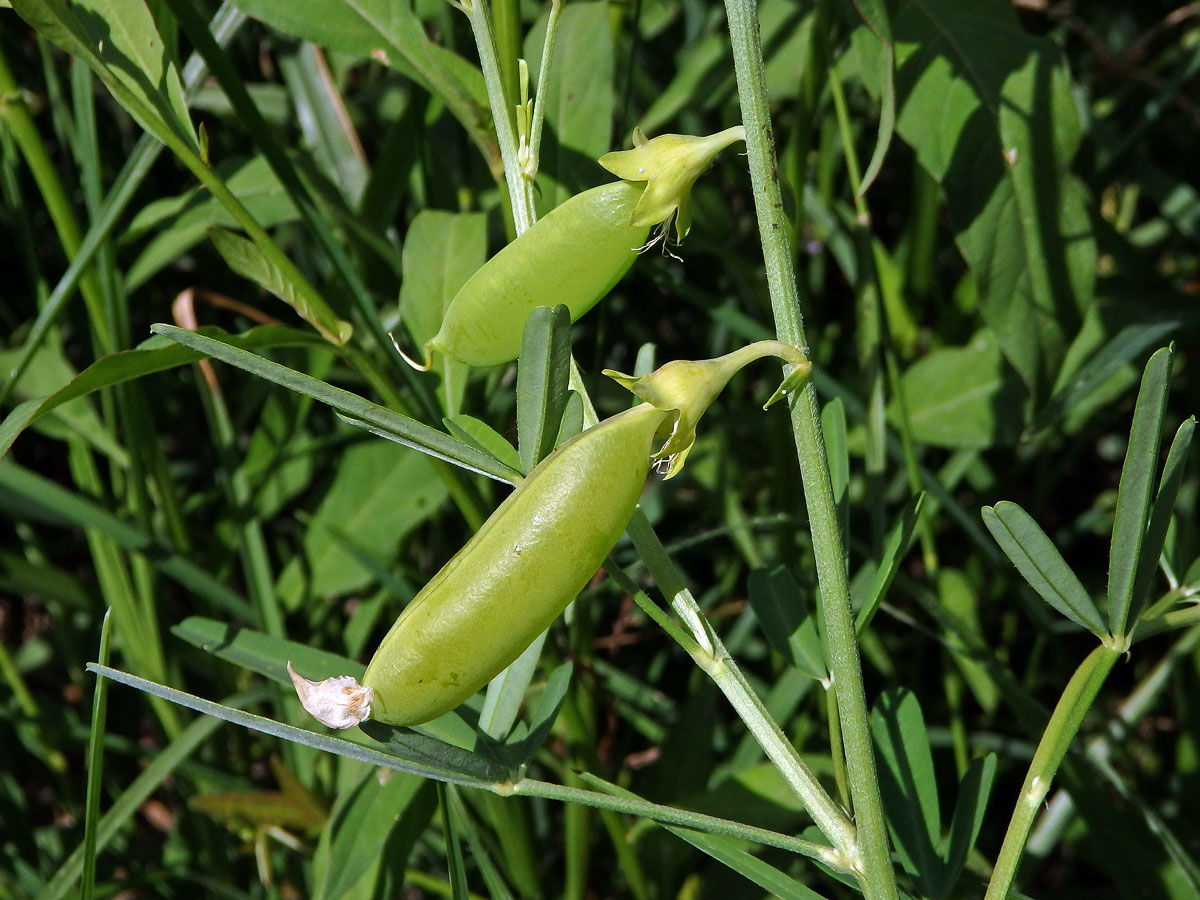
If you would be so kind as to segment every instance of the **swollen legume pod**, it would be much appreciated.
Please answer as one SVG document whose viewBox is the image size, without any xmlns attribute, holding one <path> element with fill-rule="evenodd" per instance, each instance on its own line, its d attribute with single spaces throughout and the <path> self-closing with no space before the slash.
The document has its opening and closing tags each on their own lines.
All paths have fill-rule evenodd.
<svg viewBox="0 0 1200 900">
<path fill-rule="evenodd" d="M 524 324 L 529 313 L 539 305 L 566 305 L 574 322 L 606 295 L 632 265 L 650 227 L 630 225 L 643 186 L 620 181 L 599 186 L 571 197 L 494 256 L 467 281 L 450 303 L 438 333 L 425 346 L 426 356 L 433 349 L 476 367 L 507 363 L 519 355 Z"/>
<path fill-rule="evenodd" d="M 392 724 L 416 724 L 435 718 L 460 704 L 508 666 L 559 615 L 595 573 L 629 521 L 648 474 L 653 437 L 673 415 L 643 403 L 580 433 L 547 456 L 500 506 L 473 537 L 410 602 L 389 631 L 368 666 L 360 688 L 350 676 L 342 676 L 333 712 L 322 712 L 321 701 L 307 698 L 322 685 L 292 676 L 308 711 L 332 727 L 349 727 L 367 716 Z"/>
<path fill-rule="evenodd" d="M 567 200 L 485 263 L 461 288 L 450 303 L 438 333 L 423 346 L 427 366 L 434 350 L 474 366 L 498 365 L 518 358 L 524 324 L 529 313 L 538 306 L 567 305 L 573 322 L 594 306 L 623 276 L 645 244 L 651 228 L 657 228 L 655 240 L 664 240 L 673 221 L 679 240 L 686 234 L 691 220 L 690 192 L 696 180 L 723 148 L 744 137 L 744 128 L 738 126 L 710 136 L 663 135 L 648 141 L 635 132 L 636 148 L 607 154 L 599 162 L 623 180 L 587 190 Z"/>
<path fill-rule="evenodd" d="M 289 670 L 304 707 L 324 724 L 345 729 L 370 716 L 392 725 L 420 724 L 455 708 L 513 662 L 585 586 L 624 531 L 636 505 L 650 466 L 655 436 L 671 434 L 656 456 L 666 464 L 669 478 L 680 469 L 695 438 L 697 422 L 731 376 L 749 361 L 768 355 L 778 356 L 794 367 L 775 396 L 796 388 L 809 372 L 808 360 L 800 349 L 765 340 L 713 360 L 677 361 L 638 378 L 611 373 L 646 402 L 616 415 L 570 439 L 540 462 L 476 533 L 403 610 L 372 658 L 361 684 L 346 674 L 314 683 Z"/>
</svg>

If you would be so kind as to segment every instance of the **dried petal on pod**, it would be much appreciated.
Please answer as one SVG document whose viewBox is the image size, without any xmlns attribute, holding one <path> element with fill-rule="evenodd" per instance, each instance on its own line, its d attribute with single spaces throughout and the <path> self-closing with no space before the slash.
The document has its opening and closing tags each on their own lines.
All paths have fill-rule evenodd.
<svg viewBox="0 0 1200 900">
<path fill-rule="evenodd" d="M 334 676 L 320 681 L 315 681 L 305 678 L 297 673 L 289 660 L 287 664 L 287 670 L 302 705 L 314 718 L 331 728 L 344 729 L 355 726 L 370 716 L 374 697 L 373 689 L 362 685 L 351 675 Z"/>
</svg>

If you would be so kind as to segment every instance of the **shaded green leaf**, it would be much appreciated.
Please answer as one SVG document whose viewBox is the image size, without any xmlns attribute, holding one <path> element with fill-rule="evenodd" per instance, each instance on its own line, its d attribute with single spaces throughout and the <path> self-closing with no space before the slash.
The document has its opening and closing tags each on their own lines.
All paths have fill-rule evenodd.
<svg viewBox="0 0 1200 900">
<path fill-rule="evenodd" d="M 941 843 L 941 820 L 936 779 L 930 746 L 919 702 L 914 694 L 904 689 L 891 689 L 882 694 L 874 706 L 871 718 L 871 730 L 880 763 L 879 772 L 880 790 L 898 856 L 906 871 L 914 877 L 924 894 L 932 893 L 939 880 L 943 865 L 937 851 Z"/>
<path fill-rule="evenodd" d="M 950 0 L 908 0 L 891 20 L 896 41 L 897 134 L 913 147 L 922 166 L 942 184 L 959 248 L 975 276 L 981 312 L 1009 361 L 1035 394 L 1048 388 L 1061 361 L 1067 335 L 1074 333 L 1081 311 L 1091 298 L 1097 252 L 1087 211 L 1087 191 L 1069 168 L 1083 132 L 1063 55 L 1049 37 L 1033 37 L 1021 28 L 1011 4 L 1004 0 L 965 4 Z"/>
<path fill-rule="evenodd" d="M 438 332 L 447 308 L 460 288 L 487 259 L 486 215 L 479 213 L 453 213 L 437 210 L 421 210 L 409 225 L 402 253 L 402 278 L 399 300 L 401 317 L 416 346 L 421 347 Z M 470 367 L 444 354 L 434 354 L 433 369 L 442 379 L 442 397 L 445 409 L 453 412 L 459 409 Z"/>
<path fill-rule="evenodd" d="M 1099 637 L 1106 637 L 1106 631 L 1099 612 L 1082 584 L 1049 538 L 1029 515 L 1015 503 L 1003 501 L 992 507 L 983 507 L 982 514 L 985 524 L 999 545 L 1025 579 L 1045 601 L 1062 614 Z"/>
<path fill-rule="evenodd" d="M 934 897 L 944 897 L 950 894 L 964 867 L 969 853 L 978 837 L 992 787 L 997 765 L 997 756 L 992 752 L 973 761 L 961 780 L 950 826 L 944 866 L 939 881 L 933 892 Z"/>
<path fill-rule="evenodd" d="M 909 413 L 909 424 L 914 441 L 942 447 L 986 447 L 1014 442 L 1023 427 L 1022 402 L 1026 393 L 989 333 L 980 332 L 964 347 L 936 349 L 904 371 L 902 382 Z"/>
<path fill-rule="evenodd" d="M 209 237 L 222 257 L 235 273 L 254 282 L 291 306 L 301 317 L 310 322 L 331 341 L 340 345 L 348 340 L 352 332 L 351 324 L 338 318 L 306 280 L 294 278 L 292 273 L 275 264 L 256 243 L 221 228 L 213 227 L 208 230 Z"/>
<path fill-rule="evenodd" d="M 527 316 L 523 335 L 517 382 L 517 417 L 519 450 L 522 470 L 528 473 L 554 449 L 567 401 L 571 356 L 570 313 L 566 306 L 560 304 L 552 308 L 538 307 Z"/>
<path fill-rule="evenodd" d="M 151 231 L 158 231 L 125 272 L 125 290 L 132 291 L 143 285 L 157 272 L 176 261 L 189 249 L 204 239 L 209 226 L 236 227 L 238 222 L 225 206 L 199 187 L 183 194 L 159 199 L 146 205 L 131 220 L 124 239 L 135 239 Z M 264 157 L 257 156 L 238 165 L 224 181 L 234 195 L 264 228 L 295 219 L 299 213 Z"/>
<path fill-rule="evenodd" d="M 1129 615 L 1135 599 L 1134 590 L 1149 518 L 1173 353 L 1172 348 L 1163 348 L 1155 353 L 1146 364 L 1137 400 L 1118 491 L 1109 557 L 1108 610 L 1110 627 L 1115 635 L 1125 635 L 1129 629 Z M 1157 554 L 1149 565 L 1157 565 Z"/>
<path fill-rule="evenodd" d="M 828 670 L 814 615 L 787 567 L 779 566 L 772 569 L 755 569 L 750 576 L 748 586 L 750 604 L 771 646 L 793 666 L 813 678 L 820 680 L 828 679 Z"/>
<path fill-rule="evenodd" d="M 855 623 L 856 632 L 861 633 L 868 626 L 884 597 L 897 571 L 911 544 L 917 522 L 920 516 L 925 495 L 921 493 L 910 499 L 886 538 L 882 555 L 870 588 L 859 608 Z"/>
<path fill-rule="evenodd" d="M 352 537 L 357 550 L 386 564 L 393 560 L 407 534 L 439 510 L 448 494 L 427 457 L 389 442 L 367 440 L 346 448 L 340 459 L 328 491 L 316 509 L 302 542 L 300 552 L 291 558 L 278 577 L 276 592 L 284 606 L 296 610 L 306 597 L 325 599 L 361 590 L 376 577 L 321 526 L 328 524 Z"/>
<path fill-rule="evenodd" d="M 318 900 L 337 900 L 347 894 L 365 877 L 370 877 L 384 850 L 393 851 L 390 841 L 394 830 L 410 817 L 427 822 L 435 808 L 435 791 L 427 781 L 401 772 L 383 780 L 376 771 L 368 771 L 356 788 L 339 804 L 329 827 L 322 836 L 316 857 L 325 859 L 316 881 Z"/>
</svg>

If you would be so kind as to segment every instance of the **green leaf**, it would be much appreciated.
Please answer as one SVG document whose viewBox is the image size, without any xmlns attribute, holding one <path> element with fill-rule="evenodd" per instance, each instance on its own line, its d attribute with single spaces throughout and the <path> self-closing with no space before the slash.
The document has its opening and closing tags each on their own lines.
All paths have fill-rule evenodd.
<svg viewBox="0 0 1200 900">
<path fill-rule="evenodd" d="M 965 347 L 936 349 L 908 368 L 901 379 L 909 410 L 909 423 L 914 441 L 941 447 L 987 447 L 1014 442 L 1020 434 L 1023 424 L 1022 403 L 1025 391 L 988 332 L 979 332 Z"/>
<path fill-rule="evenodd" d="M 382 751 L 342 738 L 334 737 L 289 725 L 185 693 L 121 671 L 91 663 L 86 668 L 97 674 L 193 710 L 272 736 L 376 766 L 392 769 L 440 781 L 487 789 L 493 782 L 479 773 L 488 767 L 482 759 L 459 749 L 430 738 L 407 745 L 404 741 L 389 742 L 389 746 Z M 380 725 L 369 720 L 364 725 Z M 414 739 L 424 736 L 413 734 Z"/>
<path fill-rule="evenodd" d="M 573 664 L 565 661 L 554 669 L 534 702 L 528 727 L 524 722 L 519 723 L 509 736 L 500 751 L 513 769 L 527 762 L 545 742 L 556 719 L 569 687 L 573 670 Z"/>
<path fill-rule="evenodd" d="M 213 227 L 208 230 L 209 237 L 225 261 L 235 273 L 254 282 L 292 307 L 301 317 L 310 322 L 332 342 L 341 345 L 348 341 L 353 329 L 350 323 L 338 318 L 306 280 L 294 278 L 292 274 L 274 263 L 256 243 L 224 229 Z"/>
<path fill-rule="evenodd" d="M 399 300 L 401 317 L 416 346 L 421 347 L 438 332 L 447 308 L 460 288 L 487 259 L 486 215 L 481 213 L 453 213 L 437 210 L 421 210 L 409 225 L 402 252 L 402 278 Z M 444 408 L 450 411 L 459 410 L 470 367 L 442 354 L 436 354 L 432 369 L 441 377 Z"/>
<path fill-rule="evenodd" d="M 1118 492 L 1109 556 L 1108 607 L 1110 629 L 1115 636 L 1130 632 L 1130 613 L 1135 600 L 1134 589 L 1150 514 L 1154 477 L 1156 471 L 1173 354 L 1170 347 L 1158 350 L 1146 364 L 1137 400 Z M 1157 565 L 1157 552 L 1149 565 Z"/>
<path fill-rule="evenodd" d="M 874 706 L 871 718 L 871 730 L 880 763 L 879 772 L 880 790 L 898 856 L 905 870 L 914 877 L 923 894 L 931 894 L 944 865 L 936 850 L 941 845 L 941 822 L 937 787 L 931 750 L 919 702 L 914 694 L 904 689 L 891 689 L 882 694 Z"/>
<path fill-rule="evenodd" d="M 556 440 L 556 446 L 560 446 L 566 441 L 583 431 L 584 411 L 584 404 L 580 394 L 573 390 L 568 392 L 566 405 L 563 413 Z"/>
<path fill-rule="evenodd" d="M 131 292 L 144 284 L 161 269 L 173 263 L 189 249 L 204 239 L 210 226 L 237 227 L 238 221 L 223 205 L 198 186 L 181 195 L 158 199 L 144 206 L 129 224 L 123 239 L 136 239 L 151 231 L 158 231 L 125 272 L 125 289 Z M 257 156 L 238 165 L 225 180 L 226 186 L 264 228 L 296 219 L 299 213 L 264 157 Z"/>
<path fill-rule="evenodd" d="M 74 493 L 44 477 L 10 461 L 0 462 L 0 507 L 12 518 L 27 518 L 73 528 L 91 528 L 109 536 L 124 549 L 144 554 L 154 567 L 186 588 L 244 621 L 258 623 L 259 613 L 236 593 L 228 588 L 210 573 L 151 536 L 114 515 L 90 499 Z"/>
<path fill-rule="evenodd" d="M 909 549 L 917 522 L 920 516 L 925 495 L 921 493 L 910 499 L 886 539 L 882 556 L 865 600 L 858 606 L 859 610 L 855 623 L 856 632 L 860 634 L 866 629 L 883 599 L 902 561 Z"/>
<path fill-rule="evenodd" d="M 827 456 L 834 499 L 838 511 L 839 523 L 844 543 L 848 537 L 849 507 L 847 496 L 850 466 L 846 426 L 845 406 L 840 398 L 834 398 L 824 405 L 821 412 L 821 425 L 825 440 Z"/>
<path fill-rule="evenodd" d="M 828 668 L 814 616 L 789 570 L 782 565 L 771 569 L 755 569 L 750 576 L 748 586 L 750 604 L 771 646 L 793 666 L 814 679 L 823 680 L 828 679 Z"/>
<path fill-rule="evenodd" d="M 1093 330 L 1090 326 L 1094 320 L 1090 314 L 1069 351 L 1053 395 L 1034 422 L 1033 429 L 1039 430 L 1050 427 L 1074 412 L 1133 360 L 1167 336 L 1181 327 L 1182 323 L 1179 319 L 1133 323 L 1124 327 L 1101 346 L 1097 347 L 1086 362 L 1072 366 L 1072 357 L 1086 340 L 1095 340 L 1088 332 Z"/>
<path fill-rule="evenodd" d="M 522 470 L 528 473 L 554 449 L 567 400 L 571 358 L 570 313 L 566 306 L 560 304 L 552 308 L 538 307 L 528 315 L 524 328 L 517 382 L 517 417 L 519 450 Z"/>
<path fill-rule="evenodd" d="M 1087 591 L 1051 541 L 1034 520 L 1017 504 L 1003 500 L 992 507 L 983 507 L 982 516 L 985 524 L 999 545 L 1025 579 L 1049 605 L 1074 622 L 1103 639 L 1107 633 L 1100 615 Z"/>
<path fill-rule="evenodd" d="M 1181 423 L 1171 444 L 1153 505 L 1139 563 L 1133 595 L 1133 606 L 1130 619 L 1135 623 L 1147 599 L 1151 582 L 1159 564 L 1181 483 L 1197 421 L 1193 416 Z"/>
<path fill-rule="evenodd" d="M 547 633 L 542 631 L 517 659 L 491 680 L 487 687 L 484 703 L 479 716 L 479 728 L 498 742 L 505 739 L 516 721 L 527 690 L 535 674 Z"/>
<path fill-rule="evenodd" d="M 12 396 L 19 398 L 31 398 L 11 412 L 0 425 L 0 459 L 4 456 L 21 430 L 41 419 L 39 430 L 57 439 L 82 438 L 124 469 L 129 465 L 128 453 L 104 424 L 91 405 L 78 397 L 46 409 L 41 408 L 46 395 L 55 393 L 78 377 L 57 343 L 46 343 L 36 350 L 14 388 Z M 25 353 L 23 348 L 0 351 L 0 371 L 11 371 Z"/>
<path fill-rule="evenodd" d="M 368 54 L 409 78 L 441 100 L 472 138 L 493 170 L 499 166 L 499 153 L 491 120 L 483 78 L 478 68 L 451 51 L 427 39 L 424 26 L 410 4 L 381 0 L 293 0 L 283 4 L 269 0 L 238 0 L 238 8 L 281 32 L 362 57 Z"/>
<path fill-rule="evenodd" d="M 23 403 L 11 412 L 0 425 L 0 459 L 6 454 L 15 440 L 26 427 L 64 404 L 107 387 L 140 377 L 198 361 L 206 355 L 162 337 L 152 337 L 135 349 L 103 356 L 50 396 Z M 263 326 L 238 335 L 228 335 L 213 327 L 201 329 L 199 334 L 220 334 L 228 344 L 245 349 L 263 349 L 282 346 L 318 345 L 323 342 L 311 334 L 279 326 Z"/>
<path fill-rule="evenodd" d="M 492 456 L 504 465 L 516 471 L 520 471 L 522 467 L 518 451 L 507 439 L 481 420 L 465 414 L 459 414 L 443 420 L 449 432 L 461 441 L 475 446 Z"/>
<path fill-rule="evenodd" d="M 393 832 L 407 818 L 428 820 L 435 808 L 435 793 L 428 781 L 401 773 L 382 780 L 375 771 L 368 771 L 359 783 L 337 808 L 328 828 L 324 832 L 314 860 L 323 859 L 325 863 L 316 878 L 318 900 L 338 900 L 346 895 L 365 878 L 374 876 L 374 869 L 385 849 L 392 850 L 389 841 Z"/>
<path fill-rule="evenodd" d="M 944 868 L 932 893 L 934 897 L 944 897 L 950 894 L 964 868 L 968 854 L 977 840 L 992 787 L 997 765 L 997 755 L 989 752 L 986 756 L 974 759 L 961 780 L 950 826 Z"/>
<path fill-rule="evenodd" d="M 157 324 L 151 330 L 186 346 L 301 394 L 311 397 L 337 410 L 345 420 L 380 436 L 417 449 L 424 453 L 509 484 L 518 482 L 522 475 L 497 462 L 488 455 L 443 433 L 356 395 L 238 348 L 226 337 L 209 337 L 165 324 Z"/>
<path fill-rule="evenodd" d="M 352 537 L 357 550 L 386 564 L 393 560 L 407 535 L 430 516 L 437 514 L 448 494 L 428 458 L 390 442 L 367 440 L 345 448 L 327 492 L 315 511 L 298 555 L 293 556 L 280 574 L 275 591 L 286 608 L 296 611 L 306 599 L 323 600 L 359 591 L 375 580 L 374 573 L 364 566 L 321 526 L 328 524 Z"/>
<path fill-rule="evenodd" d="M 365 666 L 348 658 L 301 643 L 274 637 L 254 630 L 204 617 L 191 616 L 171 628 L 172 634 L 222 660 L 258 673 L 290 688 L 292 683 L 286 669 L 286 664 L 290 659 L 300 671 L 313 680 L 347 673 L 360 680 L 365 672 Z"/>
<path fill-rule="evenodd" d="M 1088 214 L 1086 189 L 1069 169 L 1083 132 L 1064 57 L 1050 37 L 1033 37 L 1022 29 L 1008 0 L 982 0 L 967 4 L 951 0 L 908 0 L 892 20 L 897 57 L 898 133 L 913 148 L 920 163 L 943 186 L 957 243 L 974 276 L 982 314 L 1010 362 L 1035 395 L 1049 387 L 1061 361 L 1067 337 L 1077 329 L 1080 312 L 1091 299 L 1097 251 Z"/>
<path fill-rule="evenodd" d="M 146 5 L 138 0 L 116 3 L 99 0 L 78 0 L 69 4 L 61 0 L 18 0 L 12 5 L 18 14 L 42 35 L 70 54 L 85 61 L 101 79 L 121 105 L 146 129 L 170 145 L 182 145 L 198 155 L 201 148 L 189 116 L 178 71 Z"/>
</svg>

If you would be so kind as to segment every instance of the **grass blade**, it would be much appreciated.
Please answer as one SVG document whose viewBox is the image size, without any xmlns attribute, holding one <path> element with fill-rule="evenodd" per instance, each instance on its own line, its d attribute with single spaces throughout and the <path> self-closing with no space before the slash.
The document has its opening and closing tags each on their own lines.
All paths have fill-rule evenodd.
<svg viewBox="0 0 1200 900">
<path fill-rule="evenodd" d="M 178 766 L 191 756 L 201 744 L 215 732 L 221 723 L 218 719 L 205 716 L 190 723 L 170 744 L 155 754 L 151 762 L 118 798 L 99 821 L 96 830 L 95 846 L 98 852 L 108 845 L 123 825 L 130 820 L 146 800 Z M 81 845 L 60 865 L 56 873 L 36 896 L 36 900 L 61 900 L 71 889 L 83 872 L 85 848 Z M 257 699 L 257 695 L 240 695 L 228 700 L 229 704 L 245 703 Z"/>
<path fill-rule="evenodd" d="M 491 457 L 443 433 L 352 393 L 238 348 L 225 338 L 217 339 L 166 324 L 156 324 L 151 329 L 156 333 L 269 381 L 322 402 L 343 414 L 343 418 L 374 433 L 414 448 L 435 457 L 506 483 L 515 483 L 522 477 Z"/>
<path fill-rule="evenodd" d="M 103 747 L 107 707 L 107 680 L 99 677 L 96 682 L 88 747 L 86 800 L 85 805 L 85 829 L 83 845 L 83 858 L 80 895 L 81 900 L 91 900 L 94 892 L 95 868 L 99 822 L 99 809 L 103 762 Z M 98 660 L 101 665 L 107 665 L 110 651 L 112 608 L 105 612 L 102 625 Z"/>
<path fill-rule="evenodd" d="M 89 663 L 88 670 L 176 704 L 255 731 L 376 766 L 402 771 L 439 781 L 490 790 L 493 782 L 424 754 L 421 758 L 378 750 L 346 739 L 324 735 L 211 701 L 105 666 Z"/>
</svg>

